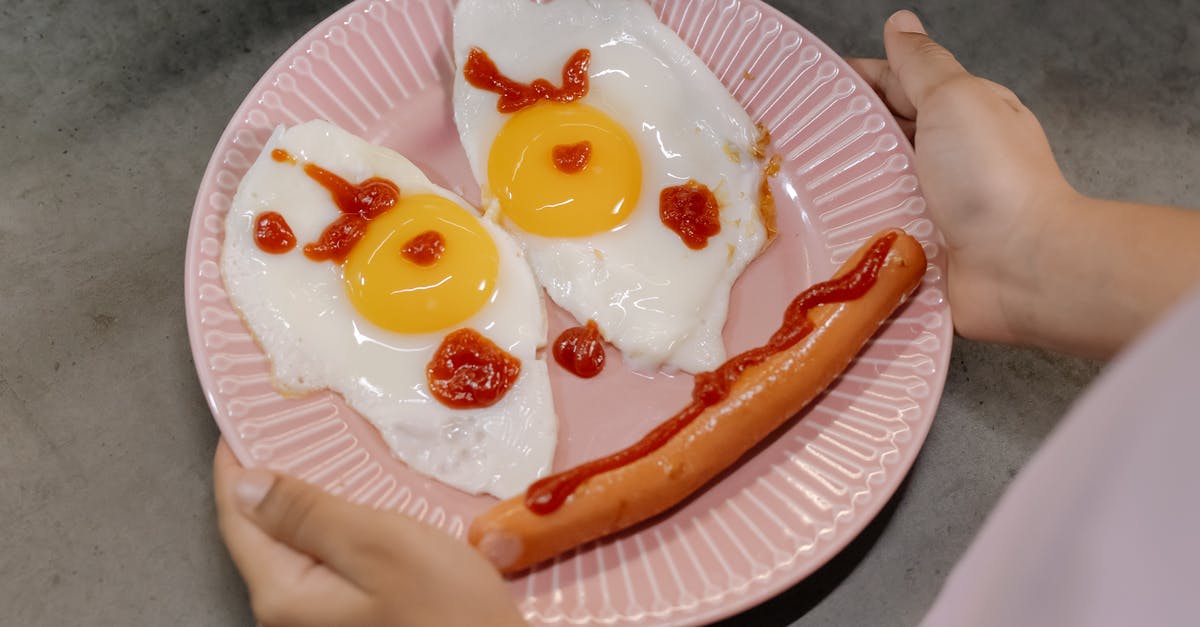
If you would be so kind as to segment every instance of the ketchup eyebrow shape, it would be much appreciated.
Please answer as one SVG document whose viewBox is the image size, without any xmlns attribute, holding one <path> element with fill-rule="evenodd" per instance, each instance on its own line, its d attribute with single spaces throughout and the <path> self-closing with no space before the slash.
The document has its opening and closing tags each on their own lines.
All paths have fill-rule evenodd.
<svg viewBox="0 0 1200 627">
<path fill-rule="evenodd" d="M 586 96 L 589 90 L 588 70 L 591 54 L 589 49 L 578 49 L 564 64 L 562 72 L 562 87 L 557 87 L 544 78 L 539 78 L 528 84 L 516 81 L 502 74 L 492 59 L 480 48 L 472 47 L 462 69 L 468 83 L 477 88 L 498 94 L 497 110 L 502 113 L 514 113 L 543 100 L 562 103 L 572 102 Z"/>
</svg>

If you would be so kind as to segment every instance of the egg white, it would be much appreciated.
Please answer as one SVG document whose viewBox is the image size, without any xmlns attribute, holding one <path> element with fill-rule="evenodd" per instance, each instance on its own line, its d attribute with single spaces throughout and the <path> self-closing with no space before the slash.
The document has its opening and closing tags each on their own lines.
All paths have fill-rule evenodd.
<svg viewBox="0 0 1200 627">
<path fill-rule="evenodd" d="M 558 85 L 564 62 L 579 48 L 591 50 L 589 94 L 580 101 L 611 116 L 633 136 L 643 165 L 639 203 L 626 222 L 614 230 L 585 237 L 549 238 L 527 233 L 499 218 L 521 243 L 537 277 L 553 300 L 582 322 L 591 319 L 636 369 L 653 370 L 662 366 L 696 372 L 714 368 L 727 358 L 721 335 L 732 284 L 767 241 L 758 206 L 763 165 L 751 155 L 759 133 L 747 114 L 697 56 L 639 0 L 557 0 L 539 5 L 532 0 L 460 0 L 454 15 L 454 54 L 460 70 L 472 47 L 483 49 L 506 75 L 524 82 L 543 77 Z M 487 178 L 489 153 L 495 136 L 510 116 L 496 111 L 497 95 L 469 86 L 459 70 L 454 81 L 455 120 L 489 214 L 500 214 Z M 685 183 L 692 178 L 712 188 L 721 205 L 721 231 L 703 250 L 689 250 L 660 220 L 658 206 L 661 189 Z"/>
<path fill-rule="evenodd" d="M 228 296 L 269 358 L 277 387 L 299 394 L 328 388 L 342 395 L 348 404 L 377 428 L 395 455 L 416 470 L 469 493 L 488 493 L 504 498 L 518 493 L 549 471 L 556 443 L 556 423 L 546 365 L 536 354 L 545 341 L 546 323 L 541 293 L 516 243 L 488 219 L 480 222 L 495 241 L 500 258 L 496 292 L 475 316 L 445 331 L 407 335 L 379 328 L 357 312 L 347 297 L 340 264 L 310 261 L 302 252 L 339 213 L 328 192 L 295 165 L 273 161 L 270 151 L 282 147 L 302 162 L 312 162 L 354 183 L 375 176 L 391 179 L 399 188 L 402 196 L 428 193 L 444 197 L 476 213 L 463 200 L 430 182 L 411 162 L 393 151 L 373 145 L 326 122 L 314 121 L 289 128 L 278 127 L 240 185 L 227 215 L 221 265 Z M 426 365 L 446 334 L 460 327 L 473 328 L 522 361 L 518 381 L 497 404 L 484 409 L 458 410 L 443 406 L 430 395 L 425 376 Z M 287 254 L 275 255 L 260 251 L 253 236 L 255 217 L 266 210 L 281 213 L 296 235 L 298 245 Z"/>
</svg>

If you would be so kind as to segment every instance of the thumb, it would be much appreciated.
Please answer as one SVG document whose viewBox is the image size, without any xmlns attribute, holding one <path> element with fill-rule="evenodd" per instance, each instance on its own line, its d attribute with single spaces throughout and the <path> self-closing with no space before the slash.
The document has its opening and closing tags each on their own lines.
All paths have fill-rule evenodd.
<svg viewBox="0 0 1200 627">
<path fill-rule="evenodd" d="M 970 76 L 949 51 L 931 39 L 917 16 L 910 11 L 902 10 L 892 15 L 886 22 L 884 32 L 884 43 L 889 64 L 906 95 L 919 113 L 923 103 L 935 89 L 955 79 Z"/>
<path fill-rule="evenodd" d="M 242 471 L 233 487 L 241 512 L 266 534 L 279 542 L 314 558 L 349 580 L 357 582 L 362 578 L 375 551 L 362 544 L 380 535 L 375 520 L 380 514 L 363 506 L 358 506 L 297 479 L 259 469 Z"/>
</svg>

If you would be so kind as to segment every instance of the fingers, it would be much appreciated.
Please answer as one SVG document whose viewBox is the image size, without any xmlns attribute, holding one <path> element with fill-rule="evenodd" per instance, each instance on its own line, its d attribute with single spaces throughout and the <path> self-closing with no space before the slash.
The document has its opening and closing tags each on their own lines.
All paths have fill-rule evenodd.
<svg viewBox="0 0 1200 627">
<path fill-rule="evenodd" d="M 247 584 L 255 615 L 263 627 L 286 625 L 290 627 L 303 627 L 334 624 L 356 613 L 365 596 L 353 583 L 306 555 L 271 537 L 244 513 L 238 497 L 239 478 L 245 473 L 223 439 L 219 444 L 214 459 L 214 487 L 220 530 L 232 557 Z"/>
<path fill-rule="evenodd" d="M 241 512 L 265 534 L 274 540 L 313 558 L 357 585 L 370 581 L 376 551 L 366 545 L 384 535 L 376 519 L 380 514 L 364 507 L 357 506 L 297 479 L 261 470 L 254 469 L 241 472 L 233 488 Z"/>
<path fill-rule="evenodd" d="M 501 577 L 474 549 L 442 532 L 401 515 L 356 506 L 301 481 L 261 470 L 242 470 L 226 445 L 220 444 L 214 460 L 215 485 L 222 531 L 232 554 L 249 586 L 254 612 L 262 627 L 311 627 L 335 625 L 478 625 L 523 624 Z"/>
<path fill-rule="evenodd" d="M 892 69 L 887 60 L 877 59 L 849 58 L 847 62 L 876 92 L 893 113 L 899 118 L 905 118 L 911 121 L 916 118 L 916 110 Z"/>
<path fill-rule="evenodd" d="M 278 577 L 280 573 L 300 572 L 311 568 L 313 561 L 308 556 L 295 552 L 271 538 L 240 512 L 234 493 L 237 476 L 243 471 L 227 444 L 223 440 L 219 443 L 214 459 L 214 492 L 218 514 L 218 524 L 231 556 L 253 593 L 258 583 L 270 581 Z"/>
<path fill-rule="evenodd" d="M 923 26 L 915 14 L 909 11 L 898 11 L 885 22 L 884 37 L 888 60 L 852 58 L 846 61 L 879 95 L 895 116 L 898 124 L 910 141 L 914 140 L 918 109 L 932 91 L 952 80 L 970 75 L 962 68 L 950 53 L 927 36 Z"/>
<path fill-rule="evenodd" d="M 970 76 L 957 61 L 951 53 L 928 37 L 918 17 L 910 11 L 903 10 L 895 13 L 885 23 L 884 42 L 890 69 L 910 103 L 918 110 L 934 90 L 954 80 Z"/>
</svg>

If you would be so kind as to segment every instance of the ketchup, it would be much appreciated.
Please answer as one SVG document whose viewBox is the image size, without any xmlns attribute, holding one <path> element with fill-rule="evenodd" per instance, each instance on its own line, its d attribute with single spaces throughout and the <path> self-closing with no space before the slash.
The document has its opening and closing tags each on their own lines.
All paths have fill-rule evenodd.
<svg viewBox="0 0 1200 627">
<path fill-rule="evenodd" d="M 304 255 L 313 261 L 323 261 L 330 260 L 340 263 L 345 260 L 354 244 L 358 242 L 365 234 L 368 223 L 367 219 L 358 214 L 342 214 L 329 225 L 321 234 L 317 242 L 306 244 L 303 249 Z"/>
<path fill-rule="evenodd" d="M 303 249 L 304 255 L 314 261 L 332 260 L 339 263 L 345 260 L 352 248 L 365 234 L 368 221 L 395 206 L 400 198 L 399 188 L 389 179 L 375 177 L 353 184 L 333 173 L 312 163 L 306 163 L 302 169 L 307 175 L 328 190 L 341 215 L 328 225 L 320 235 L 317 242 L 306 244 Z M 298 160 L 286 150 L 276 148 L 271 151 L 271 158 L 277 162 L 295 164 Z M 278 221 L 292 242 L 278 252 L 285 252 L 295 245 L 295 236 L 280 215 Z M 271 253 L 260 238 L 264 228 L 261 219 L 275 212 L 261 215 L 255 235 L 261 249 Z M 277 241 L 280 236 L 267 235 L 271 242 Z M 270 227 L 278 230 L 278 224 Z M 435 256 L 440 256 L 440 249 Z"/>
<path fill-rule="evenodd" d="M 283 254 L 293 249 L 297 243 L 295 235 L 282 215 L 273 211 L 268 211 L 258 215 L 255 220 L 255 241 L 259 248 L 265 252 L 272 254 Z"/>
<path fill-rule="evenodd" d="M 445 250 L 445 240 L 441 233 L 433 230 L 429 230 L 415 236 L 403 245 L 401 252 L 403 258 L 419 266 L 426 267 L 433 265 L 440 259 Z"/>
<path fill-rule="evenodd" d="M 524 503 L 529 510 L 538 515 L 547 515 L 557 510 L 581 483 L 598 474 L 622 467 L 657 450 L 692 422 L 709 406 L 719 402 L 727 396 L 734 382 L 745 370 L 794 345 L 814 330 L 814 325 L 808 318 L 809 312 L 818 306 L 855 300 L 863 296 L 876 282 L 878 275 L 897 236 L 893 231 L 877 240 L 853 269 L 839 277 L 812 286 L 794 299 L 785 312 L 782 324 L 765 345 L 744 352 L 728 360 L 714 371 L 696 375 L 691 402 L 681 410 L 631 446 L 606 457 L 597 459 L 539 480 L 532 484 L 526 492 Z"/>
<path fill-rule="evenodd" d="M 577 50 L 562 67 L 562 87 L 556 87 L 545 79 L 537 79 L 530 83 L 520 83 L 502 74 L 496 65 L 482 49 L 472 47 L 463 68 L 464 78 L 474 87 L 498 94 L 497 110 L 502 113 L 514 113 L 543 100 L 566 103 L 583 98 L 589 91 L 588 70 L 591 52 L 587 49 Z"/>
<path fill-rule="evenodd" d="M 500 400 L 515 383 L 521 369 L 521 362 L 488 339 L 472 329 L 465 328 L 454 331 L 445 337 L 427 366 L 426 375 L 430 390 L 435 398 L 444 405 L 458 409 L 482 408 L 491 406 Z"/>
<path fill-rule="evenodd" d="M 398 187 L 388 179 L 375 177 L 367 179 L 356 185 L 317 165 L 308 162 L 303 168 L 305 173 L 328 190 L 335 204 L 342 213 L 322 233 L 317 242 L 307 244 L 304 248 L 305 255 L 315 261 L 332 260 L 339 263 L 344 260 L 352 248 L 365 234 L 368 221 L 395 206 L 400 196 Z"/>
<path fill-rule="evenodd" d="M 553 354 L 555 359 L 564 369 L 581 378 L 591 378 L 602 372 L 605 362 L 606 356 L 597 324 L 593 320 L 589 320 L 586 325 L 569 328 L 562 332 L 554 343 Z"/>
<path fill-rule="evenodd" d="M 586 140 L 575 144 L 555 145 L 552 150 L 552 156 L 555 167 L 560 171 L 567 174 L 575 174 L 585 170 L 590 160 L 592 145 L 590 141 Z"/>
<path fill-rule="evenodd" d="M 272 150 L 271 155 L 275 161 L 283 163 L 295 164 L 297 159 L 286 150 L 276 148 Z"/>
<path fill-rule="evenodd" d="M 369 220 L 392 208 L 398 201 L 400 193 L 398 187 L 390 180 L 377 177 L 368 178 L 355 186 L 339 176 L 312 163 L 304 164 L 304 172 L 328 190 L 334 202 L 343 213 L 351 214 L 356 213 Z"/>
<path fill-rule="evenodd" d="M 721 229 L 718 203 L 712 191 L 706 185 L 690 179 L 686 184 L 664 188 L 660 194 L 660 218 L 665 226 L 677 233 L 686 246 L 694 250 L 699 250 L 706 247 L 709 238 L 719 233 Z"/>
</svg>

